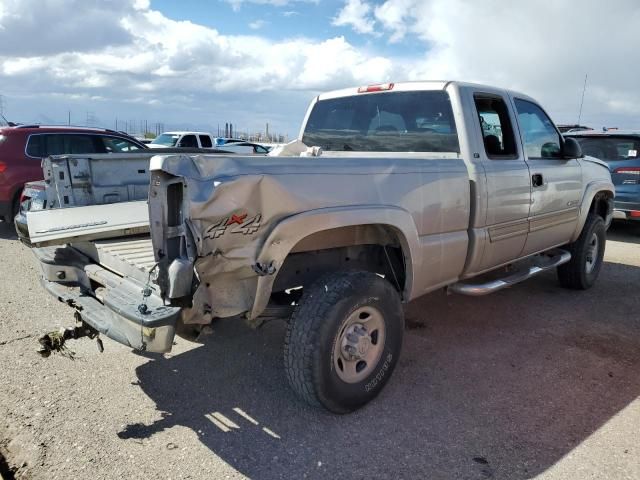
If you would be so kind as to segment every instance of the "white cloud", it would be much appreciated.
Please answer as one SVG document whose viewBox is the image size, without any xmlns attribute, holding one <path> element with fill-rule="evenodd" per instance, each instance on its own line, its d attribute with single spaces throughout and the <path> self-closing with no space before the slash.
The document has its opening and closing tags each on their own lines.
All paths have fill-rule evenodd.
<svg viewBox="0 0 640 480">
<path fill-rule="evenodd" d="M 33 108 L 46 109 L 46 98 L 58 105 L 67 99 L 88 110 L 105 111 L 120 109 L 136 111 L 132 105 L 160 105 L 165 115 L 193 119 L 245 118 L 245 126 L 268 119 L 274 122 L 278 116 L 286 119 L 288 130 L 294 132 L 304 112 L 305 104 L 317 91 L 388 79 L 392 70 L 391 61 L 355 47 L 340 36 L 317 41 L 303 37 L 275 41 L 256 35 L 223 35 L 214 29 L 186 21 L 175 21 L 150 8 L 145 0 L 117 0 L 119 15 L 105 15 L 101 5 L 92 10 L 79 0 L 78 9 L 60 9 L 56 18 L 52 5 L 63 0 L 47 0 L 49 7 L 38 9 L 39 0 L 4 2 L 0 24 L 7 26 L 7 12 L 22 28 L 11 27 L 11 42 L 0 30 L 0 44 L 9 45 L 15 50 L 21 45 L 27 45 L 20 53 L 0 51 L 0 91 L 12 105 L 20 104 L 24 110 L 31 101 Z M 61 15 L 66 29 L 45 45 L 35 40 L 47 26 L 56 22 Z M 115 34 L 103 36 L 89 47 L 84 38 L 91 27 Z M 260 92 L 270 92 L 248 103 L 246 99 Z M 327 59 L 334 59 L 337 64 L 327 69 Z M 99 26 L 90 19 L 101 17 Z M 93 105 L 82 104 L 91 101 L 99 102 Z M 233 104 L 233 110 L 221 106 Z M 21 99 L 12 103 L 11 98 Z"/>
<path fill-rule="evenodd" d="M 124 29 L 118 20 L 121 15 L 127 15 L 134 12 L 143 4 L 139 0 L 133 3 L 129 0 L 111 0 L 107 2 L 91 2 L 83 0 L 50 0 L 35 2 L 20 0 L 3 0 L 0 12 L 0 55 L 19 57 L 37 54 L 52 54 L 68 51 L 90 51 L 102 48 L 103 45 L 125 44 L 130 42 L 132 38 L 129 32 Z"/>
<path fill-rule="evenodd" d="M 557 122 L 576 121 L 585 72 L 589 75 L 582 121 L 597 126 L 639 127 L 640 97 L 636 79 L 640 77 L 635 26 L 640 23 L 640 5 L 634 0 L 620 0 L 608 4 L 586 0 L 578 7 L 568 0 L 511 4 L 505 0 L 393 0 L 381 1 L 348 0 L 332 21 L 364 33 L 373 42 L 396 42 L 383 56 L 375 46 L 358 47 L 340 35 L 316 40 L 302 36 L 275 41 L 260 35 L 225 35 L 212 28 L 187 21 L 175 21 L 152 9 L 148 0 L 114 0 L 99 2 L 75 0 L 0 0 L 0 92 L 18 120 L 31 121 L 41 114 L 53 117 L 55 107 L 64 111 L 59 117 L 66 118 L 68 100 L 80 110 L 94 110 L 105 118 L 119 112 L 148 115 L 167 121 L 179 118 L 203 122 L 237 120 L 247 126 L 280 119 L 292 133 L 304 113 L 305 104 L 318 91 L 390 80 L 450 78 L 493 84 L 522 91 L 540 100 Z M 292 0 L 275 0 L 276 5 L 303 4 Z M 268 0 L 245 0 L 256 4 Z"/>
<path fill-rule="evenodd" d="M 371 5 L 365 1 L 361 0 L 346 0 L 345 4 L 332 21 L 333 26 L 349 26 L 358 33 L 367 34 L 373 34 L 375 22 L 371 19 L 369 14 L 372 10 Z"/>
<path fill-rule="evenodd" d="M 258 19 L 248 24 L 249 28 L 253 30 L 256 30 L 260 29 L 268 23 L 264 20 L 260 19 Z"/>
<path fill-rule="evenodd" d="M 386 0 L 371 8 L 354 8 L 361 0 L 348 0 L 338 16 L 349 10 L 340 24 L 351 25 L 355 32 L 368 34 L 384 32 L 386 41 L 421 48 L 425 51 L 409 59 L 395 59 L 395 64 L 402 62 L 410 79 L 450 78 L 493 84 L 522 91 L 538 98 L 559 122 L 576 121 L 585 73 L 589 76 L 582 119 L 595 125 L 617 123 L 627 126 L 637 126 L 640 101 L 637 80 L 640 76 L 640 64 L 636 61 L 638 44 L 636 26 L 640 21 L 640 4 L 635 0 L 621 0 L 614 2 L 587 0 L 578 4 L 570 0 L 511 2 L 504 0 Z"/>
<path fill-rule="evenodd" d="M 231 5 L 233 9 L 237 11 L 241 8 L 243 4 L 249 4 L 268 5 L 276 7 L 282 7 L 297 3 L 312 3 L 316 4 L 319 3 L 319 0 L 224 0 Z"/>
</svg>

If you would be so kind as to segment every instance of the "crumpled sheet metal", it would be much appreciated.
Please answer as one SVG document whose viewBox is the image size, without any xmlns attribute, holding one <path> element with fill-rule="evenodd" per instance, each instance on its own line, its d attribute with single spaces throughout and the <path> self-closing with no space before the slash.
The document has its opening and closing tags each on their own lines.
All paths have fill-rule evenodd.
<svg viewBox="0 0 640 480">
<path fill-rule="evenodd" d="M 469 191 L 465 161 L 442 154 L 443 158 L 326 157 L 283 157 L 203 155 L 154 157 L 156 166 L 161 159 L 161 169 L 169 174 L 184 177 L 189 205 L 189 222 L 197 247 L 196 270 L 201 283 L 194 298 L 194 312 L 185 312 L 185 321 L 198 323 L 203 311 L 210 311 L 213 317 L 229 317 L 249 311 L 253 304 L 258 276 L 253 267 L 269 233 L 280 220 L 296 214 L 330 207 L 351 206 L 395 206 L 404 209 L 412 216 L 420 236 L 445 231 L 465 230 L 470 203 L 462 201 L 465 197 L 451 192 Z M 257 219 L 256 229 L 240 229 L 239 220 Z"/>
</svg>

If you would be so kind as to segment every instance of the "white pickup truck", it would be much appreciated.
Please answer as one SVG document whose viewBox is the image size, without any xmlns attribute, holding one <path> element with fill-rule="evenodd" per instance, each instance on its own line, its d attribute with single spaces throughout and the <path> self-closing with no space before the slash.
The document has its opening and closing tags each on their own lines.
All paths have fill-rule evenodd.
<svg viewBox="0 0 640 480">
<path fill-rule="evenodd" d="M 583 156 L 576 141 L 562 137 L 546 113 L 534 100 L 522 94 L 481 85 L 435 81 L 364 86 L 323 94 L 312 100 L 298 139 L 264 157 L 227 155 L 132 155 L 72 156 L 49 158 L 44 163 L 47 209 L 27 213 L 29 240 L 42 267 L 44 288 L 75 309 L 79 327 L 67 331 L 62 338 L 102 334 L 140 351 L 168 352 L 176 334 L 194 340 L 216 318 L 242 317 L 254 327 L 271 317 L 289 318 L 284 347 L 285 369 L 292 388 L 307 402 L 337 412 L 351 412 L 376 396 L 389 379 L 400 355 L 404 327 L 402 303 L 443 287 L 457 294 L 485 295 L 541 272 L 556 267 L 561 286 L 583 290 L 593 285 L 601 267 L 605 246 L 605 226 L 611 217 L 614 189 L 606 164 Z M 45 337 L 44 350 L 60 346 Z"/>
</svg>

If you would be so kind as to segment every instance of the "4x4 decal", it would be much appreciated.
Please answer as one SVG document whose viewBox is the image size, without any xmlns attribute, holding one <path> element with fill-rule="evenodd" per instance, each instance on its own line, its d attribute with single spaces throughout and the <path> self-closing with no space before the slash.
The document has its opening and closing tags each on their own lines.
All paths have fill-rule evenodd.
<svg viewBox="0 0 640 480">
<path fill-rule="evenodd" d="M 251 235 L 257 232 L 260 226 L 261 218 L 261 214 L 258 214 L 253 217 L 247 219 L 248 214 L 244 213 L 245 214 L 233 214 L 228 217 L 224 217 L 209 227 L 207 229 L 204 236 L 205 238 L 214 239 L 218 238 L 225 234 L 228 231 L 233 234 Z"/>
</svg>

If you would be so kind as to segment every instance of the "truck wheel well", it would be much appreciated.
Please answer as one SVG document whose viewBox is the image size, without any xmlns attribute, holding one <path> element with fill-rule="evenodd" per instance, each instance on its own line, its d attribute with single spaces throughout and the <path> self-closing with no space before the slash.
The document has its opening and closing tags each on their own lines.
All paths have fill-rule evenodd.
<svg viewBox="0 0 640 480">
<path fill-rule="evenodd" d="M 606 191 L 602 191 L 597 193 L 594 197 L 591 203 L 589 211 L 590 213 L 594 213 L 601 217 L 606 221 L 612 210 L 613 206 L 613 196 L 611 192 Z"/>
<path fill-rule="evenodd" d="M 274 299 L 283 297 L 283 291 L 310 286 L 319 276 L 335 271 L 344 271 L 361 270 L 379 274 L 389 281 L 402 295 L 406 281 L 405 256 L 397 233 L 389 227 L 377 225 L 362 225 L 364 226 L 345 227 L 319 232 L 304 238 L 292 249 L 279 270 L 272 289 Z"/>
</svg>

